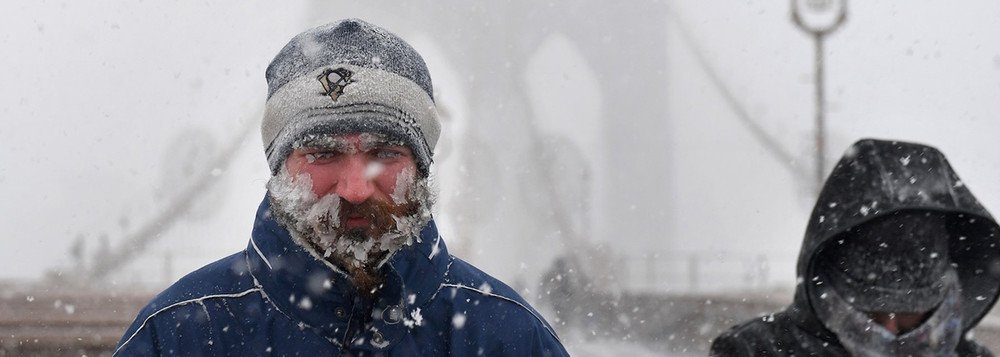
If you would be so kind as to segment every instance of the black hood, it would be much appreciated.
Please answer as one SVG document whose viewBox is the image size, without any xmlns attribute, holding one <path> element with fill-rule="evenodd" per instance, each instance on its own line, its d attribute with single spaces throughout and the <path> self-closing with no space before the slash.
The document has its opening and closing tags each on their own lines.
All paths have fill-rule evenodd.
<svg viewBox="0 0 1000 357">
<path fill-rule="evenodd" d="M 816 256 L 834 238 L 854 227 L 895 212 L 910 210 L 939 212 L 947 217 L 950 232 L 948 245 L 950 258 L 958 273 L 962 291 L 962 303 L 963 331 L 976 325 L 995 303 L 1000 289 L 1000 227 L 959 178 L 940 151 L 932 147 L 911 143 L 863 139 L 851 146 L 834 168 L 821 191 L 808 223 L 797 265 L 798 276 L 795 300 L 790 312 L 811 329 L 823 329 L 816 318 L 812 302 L 812 288 L 817 281 Z"/>
</svg>

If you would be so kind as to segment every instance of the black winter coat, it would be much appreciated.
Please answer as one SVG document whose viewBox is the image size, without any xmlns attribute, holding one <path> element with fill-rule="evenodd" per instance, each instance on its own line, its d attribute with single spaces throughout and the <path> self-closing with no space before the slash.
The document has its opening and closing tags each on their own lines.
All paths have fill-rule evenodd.
<svg viewBox="0 0 1000 357">
<path fill-rule="evenodd" d="M 1000 227 L 959 178 L 941 153 L 934 148 L 917 144 L 866 139 L 855 143 L 834 168 L 821 192 L 808 223 L 797 265 L 798 283 L 792 304 L 782 312 L 745 322 L 725 332 L 713 341 L 710 356 L 849 356 L 833 332 L 825 327 L 813 310 L 815 267 L 814 259 L 827 243 L 850 228 L 901 210 L 917 210 L 938 212 L 947 215 L 949 224 L 949 255 L 958 273 L 961 286 L 963 332 L 972 329 L 995 303 L 1000 292 L 1000 278 L 997 269 L 990 269 L 990 264 L 1000 258 Z M 990 352 L 973 341 L 963 338 L 956 350 L 957 356 L 993 356 Z"/>
</svg>

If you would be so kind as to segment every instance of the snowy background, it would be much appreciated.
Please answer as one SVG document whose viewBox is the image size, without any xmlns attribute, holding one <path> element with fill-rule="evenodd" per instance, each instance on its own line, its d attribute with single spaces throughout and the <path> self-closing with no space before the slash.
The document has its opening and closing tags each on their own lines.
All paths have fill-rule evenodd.
<svg viewBox="0 0 1000 357">
<path fill-rule="evenodd" d="M 295 33 L 344 17 L 361 17 L 399 34 L 423 54 L 431 71 L 445 130 L 435 158 L 440 197 L 436 215 L 451 251 L 516 287 L 539 306 L 548 288 L 542 278 L 557 257 L 577 257 L 600 293 L 669 296 L 787 296 L 794 281 L 794 263 L 813 198 L 813 40 L 793 25 L 788 1 L 728 1 L 542 2 L 523 0 L 478 3 L 427 0 L 402 4 L 383 1 L 224 1 L 220 2 L 46 1 L 0 3 L 0 68 L 6 69 L 0 91 L 0 225 L 4 227 L 0 263 L 0 282 L 61 284 L 101 265 L 112 269 L 96 285 L 156 290 L 190 271 L 245 247 L 268 174 L 258 130 L 266 89 L 263 71 L 274 55 Z M 1000 126 L 1000 3 L 988 1 L 851 1 L 846 23 L 825 40 L 828 141 L 828 166 L 856 139 L 870 137 L 916 141 L 938 146 L 988 210 L 1000 206 L 1000 151 L 994 143 Z M 600 355 L 607 348 L 641 355 L 642 347 L 625 342 L 588 345 L 581 341 L 574 353 Z M 776 155 L 744 125 L 747 118 L 761 127 L 788 156 Z M 561 333 L 585 341 L 586 328 Z"/>
</svg>

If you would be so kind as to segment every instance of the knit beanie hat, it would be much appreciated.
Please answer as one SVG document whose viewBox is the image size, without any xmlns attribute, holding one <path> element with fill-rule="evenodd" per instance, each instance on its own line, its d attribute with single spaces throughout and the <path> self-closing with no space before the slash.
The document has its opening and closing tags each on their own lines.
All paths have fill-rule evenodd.
<svg viewBox="0 0 1000 357">
<path fill-rule="evenodd" d="M 348 19 L 312 29 L 295 36 L 277 55 L 267 68 L 268 95 L 262 127 L 262 137 L 269 166 L 273 174 L 277 173 L 292 150 L 295 142 L 309 135 L 328 134 L 376 133 L 401 142 L 412 149 L 420 174 L 426 178 L 432 158 L 432 154 L 440 133 L 430 76 L 422 57 L 399 37 L 381 28 L 357 19 Z"/>
<path fill-rule="evenodd" d="M 826 280 L 858 310 L 870 312 L 924 312 L 933 310 L 945 296 L 944 277 L 951 268 L 948 250 L 949 236 L 946 217 L 942 214 L 925 211 L 899 211 L 892 214 L 864 223 L 833 239 L 828 247 L 820 253 L 818 267 Z"/>
</svg>

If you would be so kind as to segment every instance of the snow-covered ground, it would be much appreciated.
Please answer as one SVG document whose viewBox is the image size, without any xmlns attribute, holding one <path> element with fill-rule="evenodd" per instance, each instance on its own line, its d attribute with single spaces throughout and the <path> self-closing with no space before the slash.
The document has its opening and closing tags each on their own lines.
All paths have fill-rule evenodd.
<svg viewBox="0 0 1000 357">
<path fill-rule="evenodd" d="M 672 349 L 665 345 L 661 346 L 648 346 L 638 341 L 617 339 L 600 336 L 575 329 L 571 329 L 562 331 L 560 337 L 571 356 L 580 356 L 584 357 L 595 356 L 633 356 L 637 357 L 654 356 L 690 356 L 699 355 L 696 353 L 679 353 L 671 351 Z"/>
<path fill-rule="evenodd" d="M 600 356 L 631 356 L 635 357 L 656 356 L 687 356 L 682 354 L 665 354 L 661 351 L 654 351 L 646 348 L 638 344 L 627 342 L 621 342 L 601 340 L 602 341 L 566 341 L 566 346 L 569 353 L 573 356 L 581 357 Z"/>
</svg>

